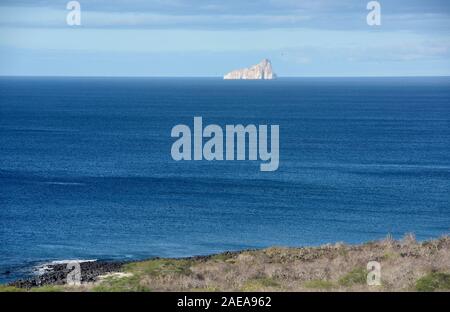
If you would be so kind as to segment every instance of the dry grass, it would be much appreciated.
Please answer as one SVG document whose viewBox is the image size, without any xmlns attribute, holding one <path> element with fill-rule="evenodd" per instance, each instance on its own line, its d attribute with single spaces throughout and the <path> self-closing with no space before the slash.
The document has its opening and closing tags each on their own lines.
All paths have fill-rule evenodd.
<svg viewBox="0 0 450 312">
<path fill-rule="evenodd" d="M 138 289 L 156 291 L 295 291 L 412 291 L 419 290 L 416 284 L 425 278 L 423 289 L 430 290 L 429 284 L 438 283 L 431 279 L 436 276 L 445 281 L 450 272 L 450 238 L 446 236 L 436 240 L 418 243 L 412 235 L 406 235 L 402 241 L 395 241 L 389 236 L 384 240 L 353 246 L 338 243 L 338 244 L 307 248 L 287 248 L 273 247 L 268 249 L 221 254 L 203 258 L 181 259 L 158 259 L 135 263 L 125 266 L 124 271 L 134 274 L 128 284 L 122 278 L 116 281 L 123 288 L 111 287 L 117 290 L 134 290 Z M 366 282 L 366 266 L 369 261 L 378 261 L 381 265 L 381 286 L 368 286 Z M 445 282 L 441 282 L 436 290 L 448 290 Z M 106 286 L 104 282 L 93 290 Z"/>
<path fill-rule="evenodd" d="M 413 235 L 407 235 L 403 240 L 397 241 L 389 237 L 383 240 L 353 246 L 340 243 L 332 245 L 304 248 L 286 248 L 276 247 L 260 250 L 236 252 L 203 257 L 184 259 L 157 259 L 133 263 L 124 266 L 123 271 L 131 274 L 111 276 L 96 283 L 83 286 L 82 291 L 421 291 L 450 291 L 450 237 L 446 236 L 435 240 L 417 243 Z M 368 286 L 366 282 L 367 271 L 366 266 L 369 261 L 378 261 L 381 265 L 381 286 Z"/>
</svg>

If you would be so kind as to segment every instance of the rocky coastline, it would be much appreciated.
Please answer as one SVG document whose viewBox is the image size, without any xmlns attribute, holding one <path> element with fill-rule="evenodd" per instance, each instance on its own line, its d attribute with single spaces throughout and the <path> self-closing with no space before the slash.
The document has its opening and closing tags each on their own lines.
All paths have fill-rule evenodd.
<svg viewBox="0 0 450 312">
<path fill-rule="evenodd" d="M 65 285 L 67 276 L 73 270 L 67 267 L 67 263 L 58 263 L 56 264 L 46 264 L 47 270 L 44 274 L 39 274 L 29 278 L 21 279 L 8 283 L 8 286 L 27 289 L 37 287 L 52 285 Z M 80 262 L 81 281 L 82 283 L 93 282 L 100 276 L 106 274 L 120 271 L 123 265 L 128 262 L 122 261 L 113 262 L 107 261 L 89 261 L 87 262 Z"/>
<path fill-rule="evenodd" d="M 47 265 L 49 271 L 33 278 L 15 281 L 5 285 L 0 285 L 0 291 L 92 291 L 96 292 L 187 291 L 418 291 L 450 291 L 450 237 L 446 235 L 437 239 L 425 241 L 416 241 L 414 235 L 406 235 L 402 240 L 396 240 L 389 236 L 382 240 L 369 242 L 357 245 L 349 245 L 342 243 L 328 244 L 315 247 L 273 247 L 255 250 L 246 250 L 185 258 L 156 258 L 140 261 L 119 262 L 96 261 L 80 263 L 81 271 L 81 285 L 67 285 L 66 278 L 70 271 L 65 264 Z M 374 275 L 374 270 L 378 270 L 379 283 L 371 284 L 368 277 Z"/>
</svg>

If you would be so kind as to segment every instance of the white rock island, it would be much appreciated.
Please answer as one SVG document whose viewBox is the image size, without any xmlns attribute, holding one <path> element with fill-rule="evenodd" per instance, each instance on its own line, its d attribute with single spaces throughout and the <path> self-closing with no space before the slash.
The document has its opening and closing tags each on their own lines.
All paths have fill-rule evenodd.
<svg viewBox="0 0 450 312">
<path fill-rule="evenodd" d="M 276 78 L 276 74 L 273 73 L 271 61 L 267 59 L 263 59 L 259 64 L 246 68 L 235 70 L 225 75 L 224 78 L 226 80 L 236 80 L 240 79 L 259 80 L 271 80 Z"/>
</svg>

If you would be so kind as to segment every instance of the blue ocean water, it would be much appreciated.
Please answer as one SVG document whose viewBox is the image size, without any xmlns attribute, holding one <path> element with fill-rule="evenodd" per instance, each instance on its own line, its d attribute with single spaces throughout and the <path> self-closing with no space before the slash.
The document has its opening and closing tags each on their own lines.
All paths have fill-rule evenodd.
<svg viewBox="0 0 450 312">
<path fill-rule="evenodd" d="M 407 232 L 414 232 L 418 239 L 428 239 L 450 232 L 450 78 L 289 78 L 272 81 L 224 81 L 220 79 L 108 78 L 5 78 L 0 78 L 0 282 L 14 279 L 28 273 L 31 266 L 41 262 L 66 259 L 140 259 L 154 256 L 178 257 L 276 245 L 298 246 L 340 241 L 355 243 L 382 238 L 389 232 L 398 238 Z M 193 116 L 203 116 L 203 124 L 278 124 L 280 128 L 280 168 L 274 172 L 259 172 L 259 162 L 242 161 L 222 162 L 174 162 L 171 157 L 171 128 L 178 124 L 193 125 Z"/>
</svg>

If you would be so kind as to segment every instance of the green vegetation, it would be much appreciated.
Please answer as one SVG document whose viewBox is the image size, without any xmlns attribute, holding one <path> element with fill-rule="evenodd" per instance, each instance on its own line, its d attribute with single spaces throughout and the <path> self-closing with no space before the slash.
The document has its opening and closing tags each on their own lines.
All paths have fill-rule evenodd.
<svg viewBox="0 0 450 312">
<path fill-rule="evenodd" d="M 176 274 L 189 275 L 191 272 L 190 268 L 193 263 L 193 260 L 183 259 L 155 259 L 141 262 L 131 263 L 124 266 L 124 271 L 127 272 L 132 273 L 135 275 L 139 275 L 143 274 L 157 276 L 157 275 Z"/>
<path fill-rule="evenodd" d="M 400 255 L 394 252 L 388 251 L 384 253 L 382 257 L 383 260 L 390 260 L 397 259 Z"/>
<path fill-rule="evenodd" d="M 334 285 L 331 281 L 317 280 L 310 280 L 312 281 L 308 281 L 303 284 L 304 287 L 310 289 L 315 289 L 319 290 L 320 289 L 329 290 L 333 288 L 334 286 Z"/>
<path fill-rule="evenodd" d="M 242 288 L 242 291 L 258 291 L 264 288 L 276 288 L 280 287 L 280 284 L 271 278 L 267 277 L 261 277 L 263 278 L 258 278 L 249 280 L 246 282 Z"/>
<path fill-rule="evenodd" d="M 11 286 L 4 285 L 0 285 L 0 292 L 61 292 L 65 290 L 62 286 L 48 285 L 38 287 L 30 288 L 32 289 L 19 288 Z"/>
<path fill-rule="evenodd" d="M 22 292 L 26 291 L 25 289 L 13 287 L 14 286 L 0 285 L 0 292 Z"/>
<path fill-rule="evenodd" d="M 367 273 L 365 269 L 363 268 L 356 268 L 348 273 L 342 277 L 338 281 L 341 286 L 349 287 L 353 285 L 361 284 L 365 284 L 366 282 L 367 277 Z"/>
<path fill-rule="evenodd" d="M 140 277 L 132 275 L 134 276 L 119 277 L 111 276 L 105 279 L 99 284 L 93 287 L 91 291 L 98 292 L 143 292 L 150 291 L 150 289 L 140 284 Z"/>
<path fill-rule="evenodd" d="M 64 285 L 46 286 L 24 289 L 4 285 L 0 287 L 0 292 L 35 291 L 40 292 L 63 291 L 131 292 L 154 291 L 303 291 L 307 290 L 324 291 L 373 291 L 450 291 L 450 261 L 448 254 L 450 247 L 450 237 L 446 237 L 420 244 L 400 242 L 388 239 L 389 245 L 385 241 L 373 242 L 355 246 L 342 244 L 328 245 L 317 247 L 293 248 L 283 248 L 275 247 L 259 250 L 225 253 L 203 257 L 197 257 L 181 259 L 154 259 L 126 264 L 121 267 L 121 271 L 106 275 L 91 283 L 85 283 L 81 286 L 68 286 Z M 378 259 L 385 273 L 381 277 L 382 287 L 371 286 L 366 284 L 367 272 L 365 264 L 372 259 Z M 417 272 L 426 272 L 430 267 L 434 268 L 432 272 L 417 279 Z M 330 272 L 343 272 L 339 275 L 327 274 Z M 415 269 L 405 271 L 405 267 Z M 411 238 L 406 241 L 412 242 Z"/>
<path fill-rule="evenodd" d="M 337 250 L 337 251 L 340 257 L 346 258 L 348 255 L 348 251 L 344 248 L 346 247 L 342 247 Z"/>
<path fill-rule="evenodd" d="M 91 289 L 97 292 L 145 292 L 151 290 L 145 285 L 143 285 L 142 281 L 150 277 L 173 275 L 189 275 L 191 272 L 190 268 L 193 262 L 192 260 L 180 259 L 155 259 L 151 260 L 126 264 L 123 268 L 124 273 L 132 275 L 128 276 L 110 276 L 106 278 Z"/>
<path fill-rule="evenodd" d="M 416 290 L 419 291 L 425 291 L 429 292 L 436 291 L 442 291 L 446 290 L 446 291 L 450 290 L 450 274 L 446 273 L 440 273 L 436 272 L 434 273 L 430 273 L 417 280 L 416 285 Z"/>
<path fill-rule="evenodd" d="M 63 292 L 64 290 L 65 289 L 61 286 L 50 285 L 47 285 L 43 286 L 32 288 L 28 291 L 35 292 Z"/>
<path fill-rule="evenodd" d="M 211 258 L 213 260 L 219 261 L 223 261 L 224 262 L 232 259 L 234 257 L 231 254 L 227 253 L 222 253 L 220 254 L 212 255 Z"/>
</svg>

